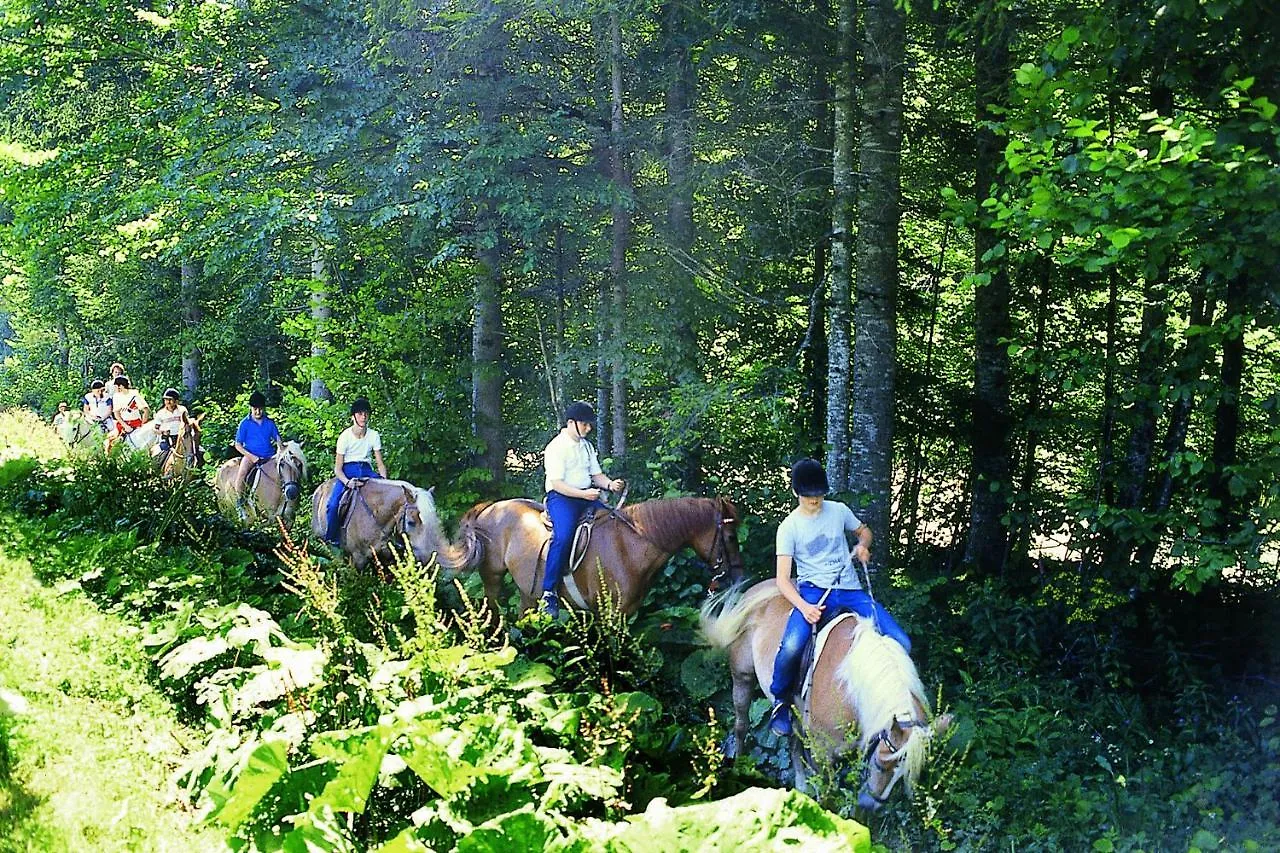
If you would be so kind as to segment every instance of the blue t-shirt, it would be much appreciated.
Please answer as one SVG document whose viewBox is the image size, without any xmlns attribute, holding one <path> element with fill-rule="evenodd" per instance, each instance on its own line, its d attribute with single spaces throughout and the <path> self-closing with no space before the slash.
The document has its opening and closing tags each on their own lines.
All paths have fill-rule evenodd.
<svg viewBox="0 0 1280 853">
<path fill-rule="evenodd" d="M 255 456 L 266 458 L 273 456 L 275 452 L 272 442 L 282 444 L 280 434 L 273 420 L 266 415 L 260 424 L 249 415 L 243 418 L 238 427 L 235 440 L 248 451 Z"/>
</svg>

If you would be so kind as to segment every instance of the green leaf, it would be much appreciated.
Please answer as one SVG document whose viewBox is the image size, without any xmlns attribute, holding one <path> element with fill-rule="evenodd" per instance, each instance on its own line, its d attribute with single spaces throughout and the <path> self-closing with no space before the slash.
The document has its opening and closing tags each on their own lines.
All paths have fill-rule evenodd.
<svg viewBox="0 0 1280 853">
<path fill-rule="evenodd" d="M 267 793 L 288 770 L 287 754 L 288 746 L 284 740 L 273 740 L 261 744 L 251 753 L 245 767 L 240 773 L 231 789 L 229 798 L 211 815 L 212 819 L 223 825 L 233 829 L 239 826 L 250 814 Z"/>
<path fill-rule="evenodd" d="M 337 775 L 327 783 L 321 794 L 313 800 L 308 811 L 314 815 L 327 808 L 335 812 L 363 812 L 391 741 L 391 730 L 385 726 L 354 732 L 333 732 L 318 736 L 313 746 L 313 753 L 340 765 Z"/>
</svg>

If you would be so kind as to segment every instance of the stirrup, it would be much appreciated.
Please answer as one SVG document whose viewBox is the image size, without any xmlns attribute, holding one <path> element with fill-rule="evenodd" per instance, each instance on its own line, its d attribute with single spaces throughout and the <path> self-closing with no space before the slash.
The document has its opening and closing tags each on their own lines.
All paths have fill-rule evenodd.
<svg viewBox="0 0 1280 853">
<path fill-rule="evenodd" d="M 782 737 L 791 736 L 793 729 L 790 704 L 784 701 L 776 701 L 770 711 L 769 726 L 770 731 L 777 736 Z"/>
</svg>

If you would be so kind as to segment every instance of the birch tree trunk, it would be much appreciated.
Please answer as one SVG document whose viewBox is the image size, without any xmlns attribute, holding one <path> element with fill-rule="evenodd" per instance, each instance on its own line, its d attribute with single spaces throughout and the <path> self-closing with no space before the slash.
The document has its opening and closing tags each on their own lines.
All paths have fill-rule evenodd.
<svg viewBox="0 0 1280 853">
<path fill-rule="evenodd" d="M 314 325 L 314 335 L 310 351 L 312 358 L 321 359 L 327 355 L 327 336 L 332 314 L 329 298 L 329 279 L 323 248 L 318 242 L 313 242 L 310 261 L 310 276 L 312 283 L 309 297 L 310 307 L 310 315 Z M 318 374 L 311 377 L 309 396 L 313 401 L 331 401 L 333 397 L 324 380 Z"/>
<path fill-rule="evenodd" d="M 854 186 L 853 143 L 855 129 L 853 80 L 855 75 L 853 49 L 856 14 L 855 0 L 838 0 L 837 61 L 834 89 L 832 176 L 833 190 L 829 287 L 826 302 L 827 338 L 826 465 L 829 482 L 834 491 L 850 490 L 850 440 L 849 423 L 851 330 L 850 319 L 852 217 L 855 200 Z"/>
<path fill-rule="evenodd" d="M 195 261 L 189 258 L 181 263 L 179 272 L 180 280 L 181 316 L 189 335 L 194 337 L 202 316 L 198 298 L 198 273 Z M 201 351 L 196 341 L 192 340 L 183 353 L 181 370 L 184 389 L 188 400 L 194 399 L 200 384 L 201 362 Z"/>
</svg>

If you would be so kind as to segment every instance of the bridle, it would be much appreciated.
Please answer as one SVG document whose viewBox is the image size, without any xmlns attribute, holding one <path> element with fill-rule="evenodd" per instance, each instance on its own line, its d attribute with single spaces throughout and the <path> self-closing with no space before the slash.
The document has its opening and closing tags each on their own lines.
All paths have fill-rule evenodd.
<svg viewBox="0 0 1280 853">
<path fill-rule="evenodd" d="M 878 748 L 882 743 L 887 744 L 893 754 L 897 754 L 905 747 L 910 734 L 901 746 L 896 746 L 891 739 L 890 730 L 895 727 L 905 729 L 917 728 L 928 729 L 929 723 L 911 718 L 902 721 L 896 717 L 891 725 L 881 730 L 871 737 L 864 755 L 868 776 L 863 782 L 862 792 L 880 805 L 886 804 L 897 782 L 905 775 L 906 769 L 900 762 L 891 768 L 881 762 L 878 756 Z M 874 769 L 877 773 L 892 772 L 893 776 L 880 795 L 871 791 L 869 773 Z"/>
<path fill-rule="evenodd" d="M 731 569 L 726 529 L 727 525 L 736 523 L 735 517 L 724 515 L 724 503 L 722 499 L 717 499 L 717 505 L 716 528 L 710 553 L 712 577 L 708 583 L 707 592 L 708 597 L 717 590 L 719 583 Z"/>
</svg>

